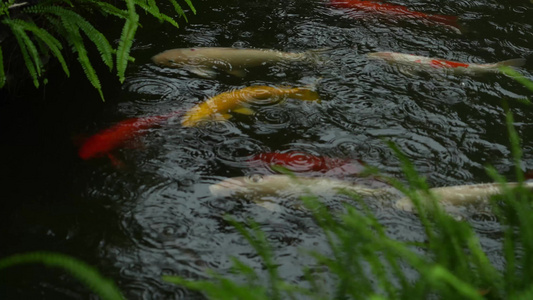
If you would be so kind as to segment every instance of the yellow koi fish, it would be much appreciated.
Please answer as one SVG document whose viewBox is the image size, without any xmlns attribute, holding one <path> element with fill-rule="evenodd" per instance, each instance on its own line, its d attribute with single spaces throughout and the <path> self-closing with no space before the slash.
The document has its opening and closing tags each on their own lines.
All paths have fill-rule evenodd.
<svg viewBox="0 0 533 300">
<path fill-rule="evenodd" d="M 286 97 L 309 101 L 318 101 L 319 97 L 317 93 L 309 88 L 301 87 L 294 87 L 296 88 L 286 87 L 256 86 L 252 86 L 236 90 L 229 91 L 217 95 L 195 106 L 186 112 L 181 125 L 188 127 L 196 126 L 199 122 L 207 120 L 226 120 L 232 117 L 229 113 L 234 112 L 249 115 L 254 113 L 252 109 L 247 106 L 255 100 L 263 100 L 275 97 Z"/>
</svg>

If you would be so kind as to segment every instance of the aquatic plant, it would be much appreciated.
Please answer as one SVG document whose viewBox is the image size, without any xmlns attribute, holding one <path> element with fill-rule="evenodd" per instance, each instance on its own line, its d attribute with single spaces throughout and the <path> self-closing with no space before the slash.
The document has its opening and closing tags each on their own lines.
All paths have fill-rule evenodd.
<svg viewBox="0 0 533 300">
<path fill-rule="evenodd" d="M 140 26 L 139 15 L 135 8 L 139 7 L 148 14 L 163 22 L 167 22 L 178 28 L 178 23 L 171 17 L 161 12 L 155 0 L 130 0 L 120 1 L 114 5 L 107 1 L 97 0 L 84 1 L 76 0 L 53 0 L 31 1 L 16 4 L 14 0 L 0 2 L 0 15 L 1 23 L 7 26 L 13 38 L 17 41 L 19 50 L 25 65 L 36 87 L 40 86 L 40 81 L 45 72 L 45 58 L 51 56 L 57 59 L 66 75 L 70 76 L 68 64 L 63 53 L 70 48 L 72 52 L 77 53 L 77 58 L 89 81 L 104 100 L 101 84 L 88 54 L 88 45 L 84 42 L 86 38 L 95 46 L 104 64 L 111 70 L 115 67 L 120 82 L 124 82 L 127 63 L 134 58 L 129 55 L 137 28 Z M 105 17 L 110 16 L 124 20 L 124 23 L 117 47 L 113 48 L 106 36 L 95 27 L 89 20 L 95 12 Z M 6 73 L 3 52 L 8 38 L 0 40 L 0 88 L 4 87 L 6 82 Z M 176 12 L 187 21 L 184 10 L 177 0 L 169 0 Z M 196 10 L 190 0 L 183 0 L 194 14 Z"/>
<path fill-rule="evenodd" d="M 302 297 L 312 299 L 468 299 L 526 299 L 533 296 L 533 267 L 533 223 L 532 194 L 521 187 L 525 179 L 521 167 L 520 139 L 513 126 L 513 118 L 504 101 L 508 131 L 516 173 L 516 179 L 519 183 L 518 187 L 510 188 L 502 177 L 491 167 L 487 167 L 488 174 L 503 186 L 503 195 L 491 199 L 494 214 L 502 225 L 503 238 L 501 254 L 506 263 L 502 270 L 493 265 L 480 245 L 477 235 L 467 222 L 457 220 L 443 211 L 423 178 L 418 175 L 413 165 L 395 144 L 388 143 L 400 161 L 408 184 L 402 184 L 398 179 L 388 178 L 389 182 L 413 200 L 416 213 L 425 232 L 425 242 L 410 242 L 394 240 L 387 235 L 387 230 L 376 218 L 362 200 L 358 202 L 363 209 L 347 205 L 345 213 L 333 214 L 313 196 L 301 198 L 325 234 L 330 250 L 329 254 L 312 251 L 306 251 L 316 262 L 314 268 L 304 267 L 305 280 L 298 284 L 286 283 L 278 273 L 275 261 L 275 253 L 257 224 L 247 220 L 248 228 L 230 217 L 226 218 L 252 246 L 262 259 L 264 267 L 267 271 L 268 283 L 263 280 L 258 272 L 237 259 L 234 259 L 234 271 L 245 280 L 231 279 L 212 272 L 209 280 L 194 281 L 174 276 L 163 276 L 164 280 L 201 292 L 211 299 L 296 299 Z M 334 290 L 328 292 L 321 284 L 325 276 L 335 279 Z M 316 272 L 317 266 L 323 266 L 326 271 Z M 414 280 L 406 274 L 418 274 Z M 356 194 L 353 199 L 360 200 Z"/>
<path fill-rule="evenodd" d="M 58 253 L 48 252 L 30 252 L 28 253 L 17 254 L 0 259 L 0 271 L 7 268 L 27 264 L 33 264 L 40 263 L 50 267 L 58 267 L 64 269 L 87 286 L 102 299 L 109 300 L 116 300 L 123 299 L 122 295 L 114 283 L 110 280 L 103 277 L 96 269 L 77 259 L 70 256 Z"/>
</svg>

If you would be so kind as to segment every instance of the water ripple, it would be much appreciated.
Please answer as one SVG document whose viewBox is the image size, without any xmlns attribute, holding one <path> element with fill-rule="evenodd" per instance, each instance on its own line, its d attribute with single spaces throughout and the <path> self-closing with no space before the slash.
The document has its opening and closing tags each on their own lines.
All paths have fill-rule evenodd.
<svg viewBox="0 0 533 300">
<path fill-rule="evenodd" d="M 265 147 L 262 142 L 251 138 L 238 137 L 229 139 L 219 145 L 215 146 L 214 151 L 218 160 L 224 164 L 230 167 L 245 168 L 247 167 L 247 163 L 254 155 L 258 153 L 267 152 L 268 148 Z"/>
</svg>

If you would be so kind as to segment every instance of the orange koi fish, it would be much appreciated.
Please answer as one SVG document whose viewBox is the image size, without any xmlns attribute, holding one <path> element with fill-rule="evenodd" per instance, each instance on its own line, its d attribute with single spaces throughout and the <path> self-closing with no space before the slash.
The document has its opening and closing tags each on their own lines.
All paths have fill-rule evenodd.
<svg viewBox="0 0 533 300">
<path fill-rule="evenodd" d="M 372 0 L 331 0 L 331 5 L 338 7 L 357 10 L 387 17 L 400 18 L 408 18 L 426 21 L 433 23 L 438 23 L 456 28 L 458 30 L 460 30 L 459 25 L 457 22 L 458 17 L 454 16 L 432 14 L 428 14 L 410 10 L 405 6 L 383 3 Z"/>
<path fill-rule="evenodd" d="M 185 113 L 182 123 L 183 126 L 190 127 L 195 126 L 202 121 L 209 120 L 226 120 L 231 118 L 230 112 L 234 112 L 249 115 L 254 114 L 253 110 L 248 107 L 250 103 L 256 100 L 262 100 L 275 97 L 286 97 L 309 101 L 318 101 L 319 97 L 317 93 L 307 88 L 301 87 L 292 88 L 288 87 L 252 86 L 236 90 L 225 92 L 215 96 L 195 106 Z"/>
<path fill-rule="evenodd" d="M 452 71 L 456 73 L 465 73 L 474 75 L 493 72 L 499 72 L 499 67 L 506 66 L 519 67 L 525 65 L 525 59 L 523 58 L 512 59 L 495 63 L 484 64 L 468 63 L 446 60 L 438 58 L 434 58 L 393 52 L 374 52 L 366 55 L 371 58 L 381 59 L 391 63 L 394 63 L 406 66 L 416 67 L 428 69 L 442 69 Z"/>
<path fill-rule="evenodd" d="M 111 151 L 123 145 L 135 137 L 140 136 L 145 130 L 157 125 L 178 113 L 178 111 L 167 115 L 149 117 L 133 118 L 122 121 L 111 127 L 103 130 L 89 137 L 80 147 L 78 153 L 79 157 L 85 160 L 103 156 L 107 156 L 110 158 L 114 165 L 121 165 L 120 161 L 111 154 Z"/>
</svg>

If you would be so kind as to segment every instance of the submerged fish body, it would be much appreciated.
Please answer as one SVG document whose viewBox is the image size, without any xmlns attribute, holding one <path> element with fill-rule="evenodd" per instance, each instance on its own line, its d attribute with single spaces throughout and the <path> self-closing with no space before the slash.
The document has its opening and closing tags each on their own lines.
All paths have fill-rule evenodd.
<svg viewBox="0 0 533 300">
<path fill-rule="evenodd" d="M 401 18 L 408 19 L 406 18 L 428 21 L 434 23 L 438 23 L 454 27 L 457 30 L 459 30 L 459 26 L 457 22 L 458 17 L 453 16 L 434 14 L 428 14 L 421 12 L 413 11 L 404 6 L 379 2 L 372 0 L 331 0 L 331 4 L 337 7 L 352 9 L 378 15 L 380 14 L 388 18 Z"/>
<path fill-rule="evenodd" d="M 122 146 L 133 138 L 142 134 L 145 130 L 157 125 L 175 115 L 177 113 L 172 113 L 167 115 L 137 118 L 133 118 L 122 121 L 89 137 L 81 146 L 78 151 L 79 157 L 85 160 L 103 156 L 107 156 L 115 162 L 118 161 L 111 155 L 111 151 Z"/>
<path fill-rule="evenodd" d="M 380 59 L 388 62 L 410 67 L 426 69 L 426 70 L 439 69 L 449 71 L 456 73 L 472 74 L 473 75 L 493 72 L 491 73 L 499 72 L 499 67 L 506 66 L 519 67 L 525 65 L 525 59 L 521 58 L 508 60 L 495 63 L 485 64 L 466 63 L 422 56 L 393 52 L 373 52 L 366 55 L 370 58 Z"/>
<path fill-rule="evenodd" d="M 457 206 L 457 205 L 472 204 L 488 204 L 488 201 L 491 196 L 501 195 L 503 192 L 502 186 L 498 183 L 485 183 L 483 184 L 462 185 L 432 188 L 430 190 L 441 203 Z M 399 209 L 407 211 L 411 211 L 415 210 L 412 202 L 408 197 L 404 197 L 395 202 L 394 206 Z M 533 192 L 533 182 L 524 182 L 523 187 Z M 510 188 L 514 188 L 518 186 L 518 183 L 512 182 L 506 184 Z"/>
<path fill-rule="evenodd" d="M 229 178 L 209 187 L 212 194 L 216 197 L 246 197 L 257 202 L 266 197 L 270 198 L 273 196 L 292 196 L 315 195 L 335 195 L 342 191 L 347 191 L 355 193 L 362 196 L 376 196 L 383 195 L 386 189 L 380 189 L 367 187 L 363 185 L 337 179 L 322 177 L 295 177 L 287 175 L 260 175 L 256 174 L 251 176 Z"/>
<path fill-rule="evenodd" d="M 323 174 L 333 175 L 358 174 L 364 170 L 364 166 L 362 162 L 357 160 L 347 159 L 333 158 L 322 156 L 317 156 L 297 151 L 283 152 L 285 153 L 273 152 L 261 153 L 252 157 L 249 161 L 250 165 L 257 166 L 265 164 L 269 166 L 274 165 L 279 165 L 285 167 L 290 171 L 300 173 L 319 172 Z"/>
<path fill-rule="evenodd" d="M 246 177 L 239 177 L 229 178 L 209 187 L 212 194 L 216 197 L 244 197 L 261 205 L 266 201 L 278 200 L 280 201 L 289 196 L 300 197 L 306 195 L 324 196 L 337 194 L 341 191 L 347 191 L 363 197 L 370 197 L 376 200 L 390 202 L 394 208 L 405 211 L 414 212 L 414 206 L 410 198 L 406 197 L 399 191 L 387 185 L 381 185 L 377 188 L 344 180 L 320 177 L 294 177 L 286 175 L 254 175 Z M 461 218 L 463 213 L 459 208 L 470 204 L 487 205 L 491 196 L 501 195 L 504 191 L 499 183 L 487 183 L 485 184 L 462 185 L 432 188 L 429 190 L 443 206 L 446 212 Z M 533 182 L 528 181 L 524 183 L 523 187 L 533 192 Z M 519 183 L 507 183 L 508 188 L 516 188 Z M 427 197 L 421 195 L 424 202 L 429 201 Z"/>
<path fill-rule="evenodd" d="M 249 104 L 256 100 L 263 100 L 275 97 L 288 97 L 308 101 L 318 101 L 319 97 L 316 92 L 304 87 L 293 87 L 252 86 L 226 92 L 217 95 L 195 106 L 186 112 L 182 121 L 182 125 L 188 127 L 195 126 L 200 122 L 211 119 L 218 120 L 225 120 L 231 118 L 230 112 L 234 112 L 249 115 L 253 114 L 253 110 L 249 108 Z"/>
<path fill-rule="evenodd" d="M 246 49 L 219 47 L 201 47 L 197 48 L 182 48 L 167 50 L 152 57 L 152 61 L 156 64 L 160 66 L 175 68 L 183 68 L 199 76 L 206 78 L 215 78 L 218 70 L 222 71 L 235 76 L 243 77 L 246 73 L 247 68 L 253 67 L 285 61 L 312 61 L 319 60 L 316 55 L 320 50 L 312 50 L 299 53 L 285 52 L 268 49 Z"/>
</svg>

